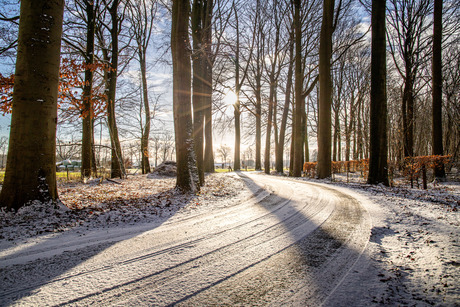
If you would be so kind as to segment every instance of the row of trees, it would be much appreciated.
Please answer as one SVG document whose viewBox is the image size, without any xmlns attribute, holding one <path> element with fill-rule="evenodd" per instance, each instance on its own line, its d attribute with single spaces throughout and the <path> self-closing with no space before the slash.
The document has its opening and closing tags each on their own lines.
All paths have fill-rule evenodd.
<svg viewBox="0 0 460 307">
<path fill-rule="evenodd" d="M 56 78 L 59 100 L 60 119 L 75 116 L 82 119 L 82 177 L 89 177 L 95 170 L 94 122 L 104 116 L 111 143 L 112 177 L 124 177 L 123 153 L 117 120 L 128 101 L 138 101 L 142 171 L 149 172 L 149 136 L 157 105 L 152 102 L 148 84 L 148 62 L 166 60 L 167 48 L 152 48 L 151 37 L 170 37 L 173 77 L 173 106 L 178 173 L 177 186 L 184 190 L 198 190 L 204 183 L 204 173 L 214 171 L 212 129 L 235 132 L 234 169 L 241 169 L 240 149 L 243 142 L 255 145 L 255 168 L 262 169 L 262 148 L 265 173 L 270 173 L 271 153 L 275 153 L 276 171 L 283 172 L 283 155 L 290 146 L 290 174 L 300 176 L 303 162 L 309 161 L 310 142 L 316 137 L 318 149 L 318 177 L 325 178 L 331 175 L 331 161 L 370 158 L 369 182 L 388 184 L 386 158 L 403 162 L 405 156 L 451 153 L 457 160 L 460 141 L 458 100 L 459 0 L 444 1 L 444 5 L 426 0 L 354 1 L 246 0 L 177 0 L 159 3 L 153 0 L 73 0 L 67 2 L 65 12 L 53 11 L 64 16 L 63 55 L 70 62 L 79 61 L 81 83 L 72 95 L 72 86 L 58 86 L 65 78 Z M 22 25 L 39 21 L 25 19 L 21 10 L 18 41 L 11 34 L 0 52 L 7 57 L 18 44 L 13 97 L 13 115 L 7 172 L 0 200 L 3 206 L 15 208 L 32 199 L 56 199 L 55 180 L 43 165 L 52 163 L 51 154 L 38 160 L 33 157 L 38 151 L 55 149 L 55 142 L 40 150 L 35 147 L 37 140 L 55 139 L 57 117 L 46 113 L 37 118 L 52 119 L 41 129 L 17 109 L 23 99 L 19 85 L 23 61 L 20 52 L 32 52 L 28 47 L 38 48 L 33 39 L 45 42 L 40 53 L 49 53 L 51 27 L 43 26 L 48 32 L 41 34 L 28 29 L 31 38 L 21 43 Z M 36 14 L 49 1 L 22 1 L 21 8 Z M 28 146 L 18 130 L 49 130 L 47 136 L 34 136 Z M 52 103 L 53 98 L 29 88 L 30 101 Z M 139 86 L 131 88 L 127 77 L 133 70 L 134 58 L 138 64 Z M 11 194 L 8 187 L 15 185 L 33 191 L 29 196 Z M 223 98 L 230 90 L 236 97 L 230 114 Z M 17 165 L 25 165 L 23 158 L 28 159 L 27 172 L 15 179 L 14 174 L 22 173 Z M 2 14 L 0 21 L 15 24 L 19 18 Z M 369 36 L 368 13 L 372 13 L 372 44 Z M 53 61 L 47 63 L 59 66 L 59 54 L 52 51 Z M 31 70 L 50 73 L 49 69 L 34 65 Z M 425 113 L 432 114 L 431 125 L 426 124 Z M 16 155 L 20 151 L 34 152 L 30 156 Z M 41 168 L 30 174 L 33 164 Z M 36 86 L 54 91 L 54 86 Z M 54 114 L 57 104 L 48 111 Z M 62 2 L 54 1 L 61 10 Z M 436 176 L 444 176 L 440 168 Z M 50 188 L 36 188 L 45 184 Z M 105 107 L 96 108 L 98 102 Z"/>
<path fill-rule="evenodd" d="M 236 93 L 233 116 L 228 116 L 227 125 L 234 128 L 235 137 L 234 156 L 235 169 L 240 169 L 241 115 L 248 112 L 245 137 L 256 144 L 256 169 L 262 169 L 261 160 L 262 136 L 265 132 L 265 171 L 269 172 L 270 158 L 273 145 L 278 172 L 283 170 L 284 137 L 291 138 L 290 172 L 295 176 L 300 175 L 302 162 L 309 160 L 309 140 L 316 135 L 318 150 L 318 175 L 321 179 L 330 175 L 330 160 L 366 159 L 373 152 L 372 169 L 386 170 L 387 156 L 404 168 L 404 157 L 408 156 L 444 153 L 442 146 L 457 160 L 459 147 L 459 125 L 448 125 L 458 120 L 457 99 L 448 94 L 459 82 L 450 72 L 458 70 L 458 60 L 450 61 L 451 52 L 458 55 L 459 23 L 459 1 L 445 1 L 445 11 L 437 16 L 445 25 L 444 30 L 434 26 L 434 7 L 431 1 L 406 1 L 392 0 L 380 10 L 379 20 L 384 23 L 376 26 L 372 33 L 378 37 L 372 52 L 367 27 L 355 16 L 361 14 L 354 1 L 323 2 L 317 1 L 227 1 L 227 10 L 215 15 L 215 25 L 226 24 L 228 28 L 214 66 L 215 95 L 223 94 L 230 88 Z M 377 181 L 387 183 L 388 179 L 371 171 L 370 182 Z M 435 69 L 444 74 L 443 87 L 435 79 Z M 361 7 L 371 13 L 371 4 L 363 1 Z M 442 99 L 442 92 L 446 97 L 443 105 L 429 103 Z M 435 49 L 440 47 L 447 51 L 441 58 Z M 425 114 L 434 114 L 429 119 L 430 125 L 423 124 L 426 120 Z M 437 170 L 437 177 L 444 177 L 442 170 Z M 226 107 L 216 102 L 218 110 Z"/>
</svg>

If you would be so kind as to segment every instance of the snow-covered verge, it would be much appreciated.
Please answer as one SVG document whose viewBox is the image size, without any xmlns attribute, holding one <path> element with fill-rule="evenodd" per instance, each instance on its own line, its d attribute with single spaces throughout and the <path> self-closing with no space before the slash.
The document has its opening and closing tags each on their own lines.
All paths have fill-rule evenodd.
<svg viewBox="0 0 460 307">
<path fill-rule="evenodd" d="M 38 236 L 51 235 L 67 231 L 77 227 L 87 229 L 139 224 L 164 221 L 179 212 L 204 210 L 203 204 L 209 205 L 218 201 L 221 205 L 225 205 L 235 197 L 241 190 L 243 183 L 235 178 L 218 174 L 211 174 L 206 177 L 206 184 L 199 194 L 183 194 L 175 188 L 175 178 L 146 175 L 131 176 L 124 180 L 120 181 L 95 180 L 85 183 L 72 182 L 62 183 L 58 186 L 59 195 L 61 202 L 56 207 L 51 204 L 36 203 L 22 208 L 16 213 L 0 210 L 0 250 L 19 243 L 25 239 Z"/>
<path fill-rule="evenodd" d="M 335 186 L 356 193 L 355 197 L 368 199 L 360 202 L 369 210 L 372 222 L 371 238 L 365 253 L 339 288 L 331 296 L 325 305 L 331 306 L 405 305 L 410 306 L 460 306 L 460 221 L 459 217 L 460 197 L 460 185 L 455 182 L 439 183 L 424 190 L 412 188 L 401 180 L 396 187 L 375 186 L 362 183 L 331 182 L 330 180 L 321 180 L 303 179 L 310 182 L 316 182 Z"/>
</svg>

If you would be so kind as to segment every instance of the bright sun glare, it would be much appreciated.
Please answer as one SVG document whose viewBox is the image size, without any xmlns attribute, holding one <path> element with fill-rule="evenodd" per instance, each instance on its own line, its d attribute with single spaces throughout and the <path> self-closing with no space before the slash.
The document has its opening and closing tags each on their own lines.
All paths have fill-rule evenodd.
<svg viewBox="0 0 460 307">
<path fill-rule="evenodd" d="M 226 105 L 232 105 L 236 103 L 236 99 L 237 99 L 236 95 L 232 90 L 228 90 L 227 94 L 225 95 L 224 100 Z"/>
</svg>

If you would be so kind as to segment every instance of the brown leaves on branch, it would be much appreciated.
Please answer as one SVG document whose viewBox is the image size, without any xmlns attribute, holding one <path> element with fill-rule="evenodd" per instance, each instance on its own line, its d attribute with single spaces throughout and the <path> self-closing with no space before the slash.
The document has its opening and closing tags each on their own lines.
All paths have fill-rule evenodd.
<svg viewBox="0 0 460 307">
<path fill-rule="evenodd" d="M 87 117 L 83 107 L 85 97 L 83 97 L 83 89 L 85 85 L 84 74 L 86 70 L 93 72 L 100 71 L 101 73 L 112 70 L 107 64 L 100 63 L 88 64 L 66 58 L 62 58 L 61 62 L 58 101 L 58 108 L 65 108 L 70 111 L 74 110 L 79 112 L 79 117 Z M 6 77 L 0 74 L 0 111 L 4 114 L 8 114 L 12 112 L 12 106 L 14 82 L 14 74 Z M 106 110 L 106 102 L 107 98 L 102 89 L 94 87 L 90 98 L 92 103 L 93 111 L 92 115 L 96 116 L 104 114 Z"/>
<path fill-rule="evenodd" d="M 83 97 L 83 89 L 85 85 L 84 74 L 86 70 L 93 72 L 99 71 L 104 72 L 112 70 L 109 65 L 98 62 L 99 63 L 88 64 L 74 60 L 63 58 L 61 62 L 58 104 L 58 108 L 63 108 L 65 104 L 68 111 L 78 111 L 80 117 L 85 117 L 89 115 L 84 107 L 84 102 L 87 97 Z M 91 99 L 93 113 L 92 114 L 93 117 L 104 114 L 106 110 L 106 105 L 107 97 L 102 90 L 95 86 L 92 91 L 90 99 Z"/>
<path fill-rule="evenodd" d="M 428 156 L 406 157 L 405 160 L 404 174 L 407 179 L 410 180 L 411 186 L 412 188 L 414 185 L 414 178 L 418 183 L 418 179 L 422 176 L 423 184 L 423 188 L 426 189 L 427 187 L 427 183 L 426 170 L 429 168 L 435 169 L 435 168 L 449 163 L 452 157 L 451 155 L 447 155 L 443 156 L 439 155 L 432 155 Z"/>
<path fill-rule="evenodd" d="M 14 80 L 14 75 L 8 76 L 10 77 L 4 77 L 1 73 L 0 75 L 0 111 L 4 114 L 11 113 L 12 103 L 12 99 Z"/>
</svg>

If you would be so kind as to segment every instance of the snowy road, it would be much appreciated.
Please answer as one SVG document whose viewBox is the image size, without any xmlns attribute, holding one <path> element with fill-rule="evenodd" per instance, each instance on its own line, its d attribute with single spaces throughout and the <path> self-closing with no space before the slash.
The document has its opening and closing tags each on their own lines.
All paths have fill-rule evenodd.
<svg viewBox="0 0 460 307">
<path fill-rule="evenodd" d="M 0 260 L 0 305 L 32 305 L 36 306 L 83 305 L 156 306 L 179 305 L 189 306 L 212 305 L 321 305 L 345 278 L 360 257 L 369 240 L 371 225 L 369 216 L 356 199 L 335 189 L 320 185 L 259 174 L 240 174 L 246 186 L 245 197 L 229 206 L 219 207 L 199 214 L 177 215 L 162 224 L 134 226 L 119 229 L 109 228 L 96 231 L 71 231 L 61 236 L 3 254 Z"/>
</svg>

